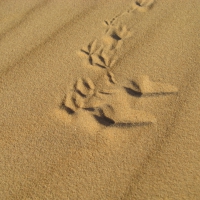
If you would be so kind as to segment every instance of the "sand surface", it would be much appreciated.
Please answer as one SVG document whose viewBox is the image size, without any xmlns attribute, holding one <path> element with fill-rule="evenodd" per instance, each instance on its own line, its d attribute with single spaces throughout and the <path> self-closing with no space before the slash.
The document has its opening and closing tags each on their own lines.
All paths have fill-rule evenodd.
<svg viewBox="0 0 200 200">
<path fill-rule="evenodd" d="M 196 200 L 200 199 L 200 32 L 200 2 L 196 0 L 136 0 L 110 0 L 88 1 L 78 0 L 17 0 L 0 0 L 0 166 L 0 199 L 5 200 L 145 200 Z"/>
</svg>

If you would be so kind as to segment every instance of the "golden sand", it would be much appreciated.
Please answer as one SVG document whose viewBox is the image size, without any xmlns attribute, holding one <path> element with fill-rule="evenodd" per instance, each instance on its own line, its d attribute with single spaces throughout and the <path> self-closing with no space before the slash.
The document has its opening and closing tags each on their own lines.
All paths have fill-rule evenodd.
<svg viewBox="0 0 200 200">
<path fill-rule="evenodd" d="M 111 1 L 55 0 L 8 1 L 0 0 L 0 157 L 0 199 L 5 200 L 156 200 L 196 200 L 200 199 L 200 57 L 200 2 L 196 0 L 133 0 Z"/>
</svg>

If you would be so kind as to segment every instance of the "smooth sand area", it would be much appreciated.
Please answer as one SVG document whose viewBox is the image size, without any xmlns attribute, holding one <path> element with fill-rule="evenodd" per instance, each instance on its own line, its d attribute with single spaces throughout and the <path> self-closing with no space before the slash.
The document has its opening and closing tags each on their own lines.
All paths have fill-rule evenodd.
<svg viewBox="0 0 200 200">
<path fill-rule="evenodd" d="M 114 0 L 86 0 L 28 0 L 0 0 L 0 161 L 0 200 L 148 200 L 200 200 L 200 32 L 200 2 L 196 0 Z"/>
</svg>

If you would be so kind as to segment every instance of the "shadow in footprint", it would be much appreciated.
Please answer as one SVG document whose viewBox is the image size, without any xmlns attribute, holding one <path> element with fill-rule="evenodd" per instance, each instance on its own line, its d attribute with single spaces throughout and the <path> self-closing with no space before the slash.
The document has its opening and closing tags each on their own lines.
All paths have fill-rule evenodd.
<svg viewBox="0 0 200 200">
<path fill-rule="evenodd" d="M 76 90 L 76 91 L 81 97 L 86 98 L 87 96 L 79 90 Z"/>
<path fill-rule="evenodd" d="M 127 122 L 128 123 L 123 122 L 119 122 L 115 123 L 112 119 L 102 116 L 104 117 L 101 116 L 101 117 L 97 115 L 94 115 L 94 117 L 98 122 L 99 123 L 103 125 L 108 127 L 108 126 L 121 128 L 125 128 L 138 127 L 147 126 L 152 124 L 152 122 L 145 122 L 133 123 L 129 122 L 131 123 Z"/>
<path fill-rule="evenodd" d="M 90 112 L 94 112 L 95 110 L 95 108 L 91 107 L 87 108 L 82 108 L 85 110 Z"/>
<path fill-rule="evenodd" d="M 75 113 L 75 111 L 74 111 L 70 108 L 66 106 L 65 105 L 63 101 L 60 106 L 60 109 L 64 110 L 69 114 L 71 115 Z"/>
<path fill-rule="evenodd" d="M 95 63 L 95 65 L 101 68 L 105 69 L 106 67 L 97 63 Z"/>
<path fill-rule="evenodd" d="M 178 92 L 162 92 L 158 93 L 147 93 L 142 95 L 142 97 L 157 97 L 161 95 L 163 96 L 172 95 L 178 94 Z"/>
<path fill-rule="evenodd" d="M 144 95 L 140 92 L 136 91 L 135 91 L 129 88 L 125 87 L 124 88 L 128 94 L 133 95 L 131 96 L 137 97 L 139 98 L 140 97 Z"/>
<path fill-rule="evenodd" d="M 121 38 L 115 33 L 114 32 L 111 36 L 112 38 L 118 41 L 122 39 L 123 38 Z"/>
<path fill-rule="evenodd" d="M 121 128 L 137 127 L 139 127 L 146 126 L 152 124 L 152 122 L 141 122 L 139 123 L 117 123 L 113 125 L 113 126 Z"/>
<path fill-rule="evenodd" d="M 141 5 L 137 0 L 135 3 L 136 5 L 141 7 Z"/>
<path fill-rule="evenodd" d="M 105 126 L 110 126 L 116 123 L 111 119 L 104 116 L 102 116 L 94 115 L 94 117 L 97 121 L 99 123 Z"/>
</svg>

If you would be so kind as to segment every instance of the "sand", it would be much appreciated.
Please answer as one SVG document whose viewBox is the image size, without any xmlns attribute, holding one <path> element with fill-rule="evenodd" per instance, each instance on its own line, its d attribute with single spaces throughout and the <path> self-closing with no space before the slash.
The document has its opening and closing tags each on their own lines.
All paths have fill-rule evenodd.
<svg viewBox="0 0 200 200">
<path fill-rule="evenodd" d="M 167 0 L 140 0 L 106 1 L 78 0 L 74 1 L 54 0 L 8 1 L 0 0 L 0 157 L 0 199 L 5 200 L 63 200 L 161 200 L 200 199 L 200 67 L 200 34 L 200 4 L 198 0 Z"/>
</svg>

